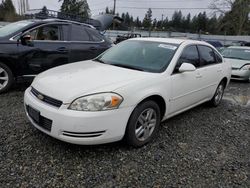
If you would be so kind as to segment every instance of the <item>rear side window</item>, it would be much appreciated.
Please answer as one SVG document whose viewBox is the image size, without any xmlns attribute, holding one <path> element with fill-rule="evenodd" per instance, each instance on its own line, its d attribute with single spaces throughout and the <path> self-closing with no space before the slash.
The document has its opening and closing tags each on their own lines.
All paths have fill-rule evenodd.
<svg viewBox="0 0 250 188">
<path fill-rule="evenodd" d="M 100 42 L 103 40 L 104 40 L 102 36 L 97 30 L 89 28 L 85 28 L 88 33 L 89 34 L 91 39 L 93 40 L 91 41 Z"/>
<path fill-rule="evenodd" d="M 178 62 L 178 64 L 176 68 L 179 68 L 180 67 L 182 63 L 188 63 L 193 64 L 196 68 L 199 67 L 199 54 L 196 46 L 194 45 L 190 46 L 189 46 L 185 48 Z"/>
<path fill-rule="evenodd" d="M 89 34 L 86 31 L 84 27 L 85 26 L 79 25 L 72 25 L 71 36 L 71 41 L 80 41 L 78 42 L 85 41 L 91 41 L 90 38 Z"/>
<path fill-rule="evenodd" d="M 200 55 L 200 62 L 201 66 L 205 66 L 214 64 L 218 61 L 216 61 L 214 52 L 212 48 L 205 46 L 198 46 L 198 48 Z"/>
</svg>

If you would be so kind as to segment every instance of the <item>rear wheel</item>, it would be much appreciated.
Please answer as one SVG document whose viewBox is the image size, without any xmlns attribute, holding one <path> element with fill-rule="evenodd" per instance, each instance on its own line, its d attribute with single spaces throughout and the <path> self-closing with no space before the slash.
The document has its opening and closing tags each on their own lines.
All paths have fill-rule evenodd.
<svg viewBox="0 0 250 188">
<path fill-rule="evenodd" d="M 159 128 L 160 122 L 161 121 L 160 117 L 160 109 L 158 105 L 153 101 L 146 101 L 135 108 L 129 120 L 126 131 L 125 138 L 128 144 L 133 146 L 136 147 L 140 147 L 151 141 L 155 136 Z"/>
<path fill-rule="evenodd" d="M 211 106 L 217 107 L 221 102 L 224 94 L 225 86 L 225 82 L 222 81 L 217 88 L 215 93 L 213 97 L 210 102 L 209 102 Z"/>
<path fill-rule="evenodd" d="M 13 75 L 11 69 L 10 71 L 9 67 L 2 63 L 0 63 L 0 93 L 3 93 L 9 90 L 12 85 L 14 81 Z"/>
</svg>

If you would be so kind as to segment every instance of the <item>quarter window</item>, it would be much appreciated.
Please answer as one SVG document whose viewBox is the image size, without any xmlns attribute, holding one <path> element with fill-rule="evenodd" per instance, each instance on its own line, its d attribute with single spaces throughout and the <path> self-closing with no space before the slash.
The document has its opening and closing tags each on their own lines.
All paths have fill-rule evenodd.
<svg viewBox="0 0 250 188">
<path fill-rule="evenodd" d="M 201 66 L 205 66 L 215 64 L 217 62 L 215 58 L 215 55 L 213 49 L 209 48 L 211 47 L 203 46 L 198 46 L 198 48 L 200 55 L 200 62 Z"/>
<path fill-rule="evenodd" d="M 90 37 L 88 33 L 86 31 L 84 27 L 85 26 L 79 25 L 72 25 L 71 37 L 71 41 L 90 41 Z"/>
<path fill-rule="evenodd" d="M 85 28 L 88 33 L 93 41 L 97 42 L 101 42 L 103 39 L 102 35 L 96 30 L 95 29 Z"/>
</svg>

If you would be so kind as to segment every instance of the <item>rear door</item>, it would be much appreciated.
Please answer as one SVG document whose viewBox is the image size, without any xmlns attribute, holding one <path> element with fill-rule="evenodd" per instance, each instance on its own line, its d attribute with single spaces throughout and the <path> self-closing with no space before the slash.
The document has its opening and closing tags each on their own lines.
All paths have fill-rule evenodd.
<svg viewBox="0 0 250 188">
<path fill-rule="evenodd" d="M 88 60 L 92 59 L 96 57 L 103 51 L 101 48 L 101 43 L 105 42 L 100 39 L 99 41 L 94 41 L 92 37 L 87 31 L 85 27 L 85 26 L 82 25 L 72 24 L 71 30 L 70 41 L 71 41 L 70 46 L 70 62 L 75 62 L 79 61 Z"/>
<path fill-rule="evenodd" d="M 196 104 L 201 101 L 203 97 L 202 92 L 203 83 L 201 74 L 199 69 L 200 65 L 200 62 L 198 50 L 196 45 L 191 45 L 186 47 L 183 51 L 181 56 L 178 61 L 174 71 L 171 77 L 171 94 L 170 105 L 171 103 L 170 111 L 170 115 L 180 111 L 184 110 L 189 107 Z M 192 64 L 196 67 L 196 71 L 180 73 L 178 70 L 182 63 L 188 63 Z"/>
<path fill-rule="evenodd" d="M 219 54 L 210 47 L 208 46 L 202 45 L 198 45 L 198 48 L 200 56 L 200 66 L 199 70 L 201 75 L 202 75 L 203 81 L 203 86 L 202 93 L 203 99 L 212 98 L 219 83 L 222 79 L 222 59 Z"/>
</svg>

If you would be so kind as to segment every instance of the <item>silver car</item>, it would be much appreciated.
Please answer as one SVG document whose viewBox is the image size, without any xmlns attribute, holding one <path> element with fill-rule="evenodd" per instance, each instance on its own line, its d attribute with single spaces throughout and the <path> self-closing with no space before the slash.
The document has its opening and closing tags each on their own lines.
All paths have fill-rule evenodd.
<svg viewBox="0 0 250 188">
<path fill-rule="evenodd" d="M 232 75 L 231 79 L 240 80 L 250 81 L 250 47 L 240 46 L 232 46 L 230 47 L 225 49 L 222 53 L 222 54 L 227 62 L 231 63 L 232 67 Z"/>
</svg>

